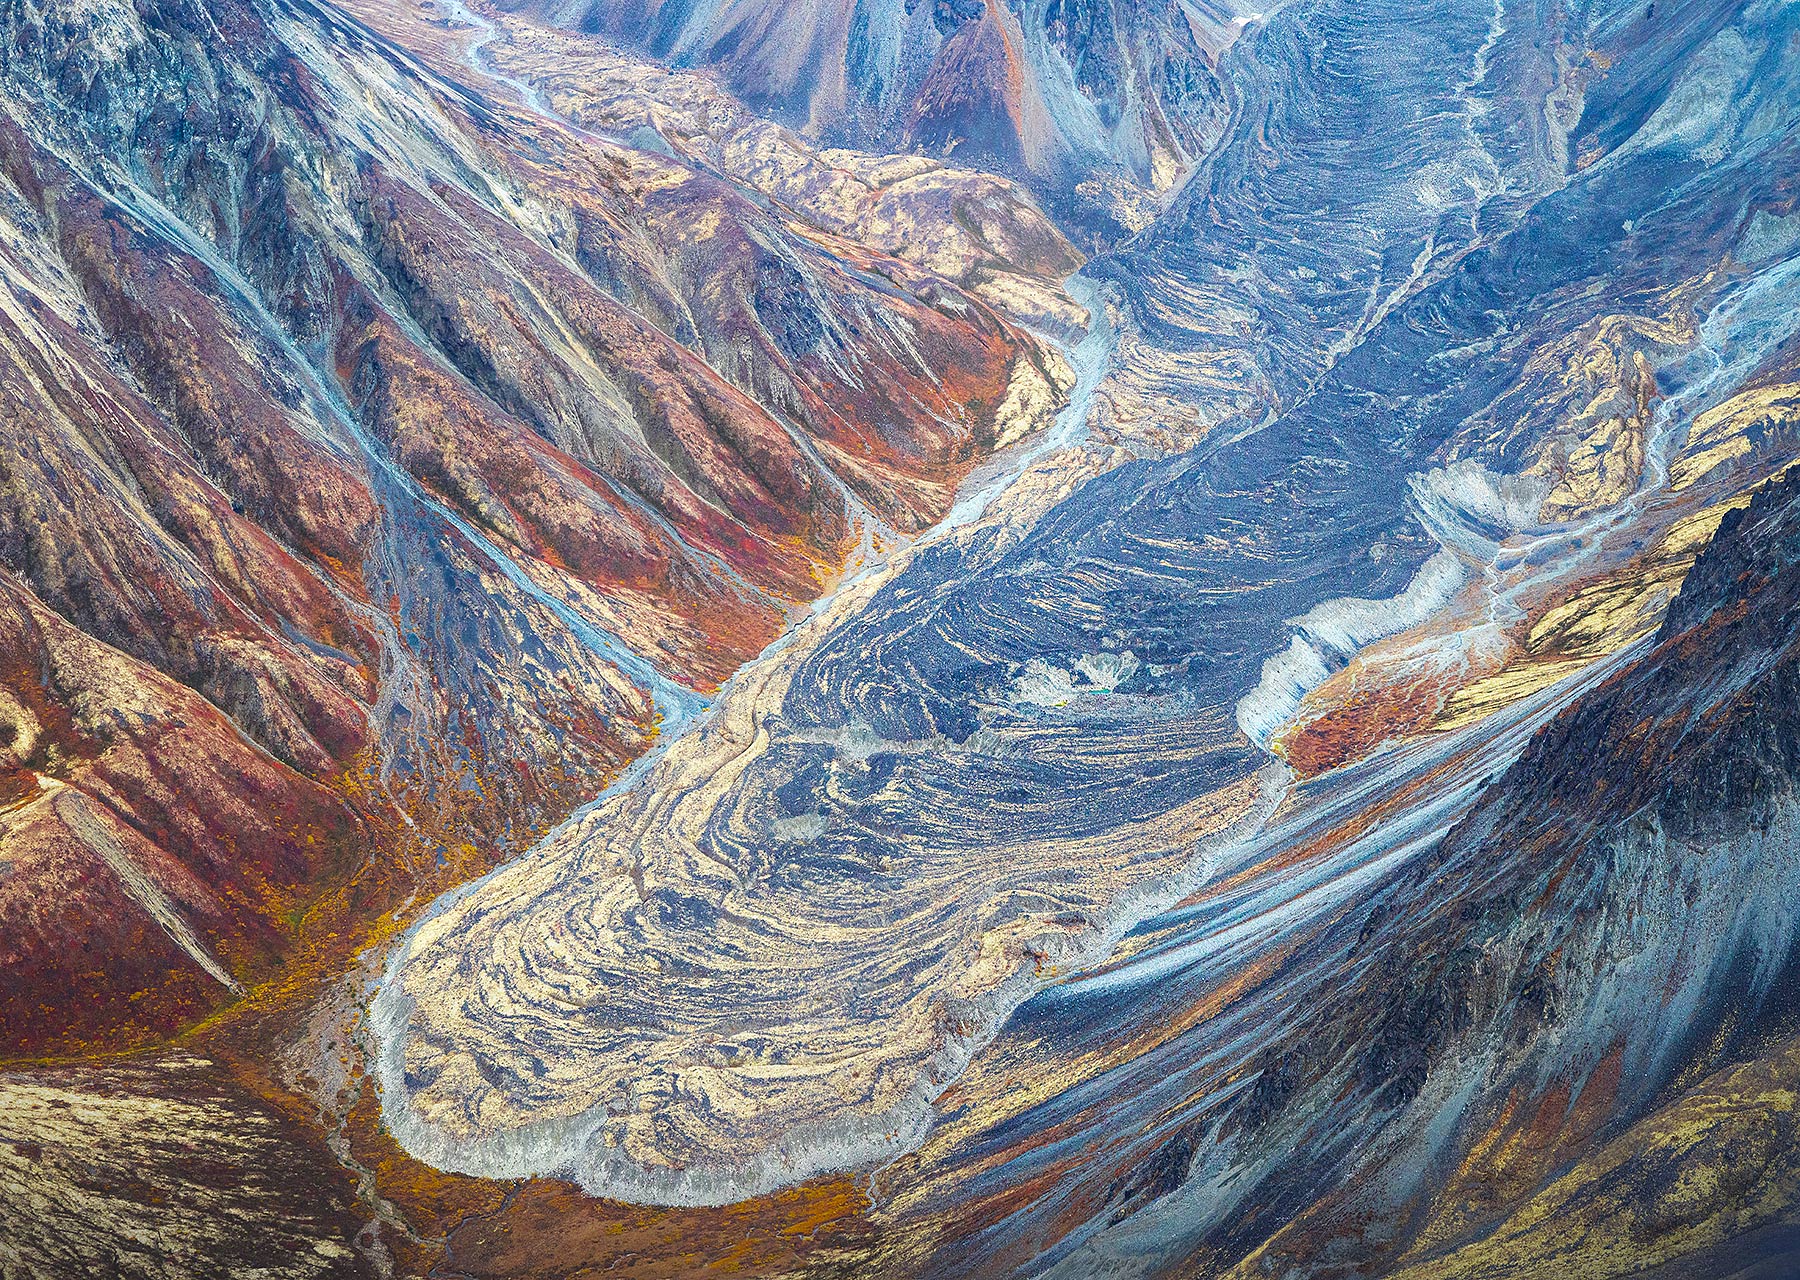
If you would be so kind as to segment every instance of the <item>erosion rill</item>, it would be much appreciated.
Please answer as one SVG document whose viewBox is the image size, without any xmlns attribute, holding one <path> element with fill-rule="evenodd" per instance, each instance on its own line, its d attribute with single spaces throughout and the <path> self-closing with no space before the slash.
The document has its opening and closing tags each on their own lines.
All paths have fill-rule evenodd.
<svg viewBox="0 0 1800 1280">
<path fill-rule="evenodd" d="M 0 829 L 0 1276 L 227 1276 L 1458 1277 L 1784 1275 L 1799 1265 L 1795 660 L 1800 564 L 1800 12 L 1784 2 L 1582 3 L 989 4 L 360 0 L 22 0 L 0 14 Z"/>
</svg>

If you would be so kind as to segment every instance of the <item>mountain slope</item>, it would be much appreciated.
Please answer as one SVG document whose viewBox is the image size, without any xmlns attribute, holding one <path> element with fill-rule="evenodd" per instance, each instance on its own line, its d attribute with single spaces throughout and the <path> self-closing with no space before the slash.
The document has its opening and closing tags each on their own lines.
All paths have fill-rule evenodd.
<svg viewBox="0 0 1800 1280">
<path fill-rule="evenodd" d="M 1063 376 L 1057 358 L 989 305 L 907 262 L 812 228 L 696 165 L 624 147 L 508 104 L 505 84 L 470 91 L 340 10 L 301 2 L 165 3 L 137 7 L 13 5 L 0 18 L 0 218 L 5 218 L 0 536 L 8 614 L 8 944 L 4 1051 L 153 1035 L 274 971 L 319 889 L 363 864 L 405 808 L 433 820 L 425 859 L 474 843 L 489 858 L 566 810 L 781 629 L 789 606 L 817 594 L 860 539 L 929 525 L 983 453 L 1047 420 Z M 1054 232 L 1017 270 L 1067 270 Z"/>
<path fill-rule="evenodd" d="M 1087 237 L 1104 243 L 1141 229 L 1155 216 L 1159 199 L 1176 186 L 1216 139 L 1228 112 L 1215 63 L 1255 14 L 1239 4 L 1093 3 L 1088 0 L 1016 0 L 1012 3 L 810 0 L 792 5 L 749 0 L 709 6 L 673 0 L 628 7 L 597 0 L 512 0 L 497 7 L 547 25 L 627 43 L 677 67 L 716 67 L 732 90 L 755 109 L 830 145 L 927 154 L 1022 177 Z"/>
</svg>

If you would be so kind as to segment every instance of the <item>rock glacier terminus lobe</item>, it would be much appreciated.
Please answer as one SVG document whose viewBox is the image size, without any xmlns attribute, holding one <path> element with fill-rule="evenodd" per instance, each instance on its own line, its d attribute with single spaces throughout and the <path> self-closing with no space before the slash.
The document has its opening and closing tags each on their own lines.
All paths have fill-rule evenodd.
<svg viewBox="0 0 1800 1280">
<path fill-rule="evenodd" d="M 1795 243 L 1770 236 L 1764 210 L 1789 207 L 1799 105 L 1788 7 L 1695 5 L 1648 29 L 1636 8 L 1597 5 L 1530 13 L 1509 4 L 1296 4 L 1249 26 L 1217 63 L 1234 111 L 1215 147 L 1151 229 L 1085 270 L 1109 289 L 1117 315 L 1097 307 L 1072 406 L 995 502 L 994 484 L 886 565 L 852 579 L 819 614 L 733 678 L 711 710 L 650 767 L 517 861 L 440 903 L 395 952 L 373 1006 L 385 1117 L 405 1147 L 437 1166 L 497 1177 L 569 1171 L 590 1191 L 632 1200 L 713 1204 L 915 1149 L 933 1119 L 932 1102 L 1029 996 L 1066 971 L 1101 959 L 1132 923 L 1251 852 L 1280 867 L 1282 851 L 1247 843 L 1288 790 L 1279 732 L 1377 644 L 1393 670 L 1429 673 L 1393 700 L 1394 724 L 1429 726 L 1456 684 L 1506 673 L 1552 608 L 1734 503 L 1776 471 L 1777 429 L 1747 433 L 1726 466 L 1696 445 L 1739 401 L 1779 383 L 1795 337 Z M 1420 750 L 1375 773 L 1401 792 L 1419 775 L 1495 757 L 1421 802 L 1418 838 L 1375 850 L 1390 870 L 1425 853 L 1542 720 L 1520 717 L 1489 754 Z M 1547 718 L 1588 686 L 1551 677 L 1635 657 L 1669 596 L 1645 594 L 1647 623 L 1541 667 L 1527 711 Z M 1266 1085 L 1251 1111 L 1259 1122 L 1281 1102 L 1273 1065 Z M 1119 1172 L 1096 1155 L 1088 1169 L 1104 1202 Z M 1041 1232 L 1025 1224 L 1015 1263 L 1029 1271 Z M 1050 1100 L 1035 1137 L 1068 1119 Z"/>
</svg>

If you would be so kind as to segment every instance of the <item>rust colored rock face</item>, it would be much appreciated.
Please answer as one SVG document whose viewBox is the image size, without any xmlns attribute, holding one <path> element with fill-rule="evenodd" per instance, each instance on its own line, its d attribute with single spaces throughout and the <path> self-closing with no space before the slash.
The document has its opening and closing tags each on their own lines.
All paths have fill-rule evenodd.
<svg viewBox="0 0 1800 1280">
<path fill-rule="evenodd" d="M 9 1056 L 131 1043 L 166 1035 L 279 966 L 288 913 L 314 895 L 316 884 L 346 870 L 360 835 L 356 818 L 333 788 L 269 754 L 213 703 L 152 667 L 80 631 L 9 579 L 0 583 L 0 657 L 14 781 L 10 803 L 0 813 L 8 872 L 0 881 L 1 959 L 9 979 L 0 995 L 0 1051 Z"/>
</svg>

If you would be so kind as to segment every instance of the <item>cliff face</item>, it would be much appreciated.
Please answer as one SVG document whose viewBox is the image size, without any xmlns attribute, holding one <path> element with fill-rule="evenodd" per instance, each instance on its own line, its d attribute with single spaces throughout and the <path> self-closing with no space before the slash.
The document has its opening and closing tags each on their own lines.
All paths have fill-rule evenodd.
<svg viewBox="0 0 1800 1280">
<path fill-rule="evenodd" d="M 422 857 L 473 845 L 489 858 L 560 814 L 779 631 L 789 606 L 818 593 L 861 538 L 919 529 L 941 516 L 959 479 L 987 450 L 1048 420 L 1064 378 L 1060 362 L 991 306 L 931 271 L 802 220 L 696 163 L 624 147 L 515 106 L 514 90 L 431 48 L 415 55 L 339 10 L 303 3 L 159 1 L 139 6 L 14 4 L 0 18 L 0 551 L 8 873 L 0 885 L 9 981 L 0 1014 L 0 1053 L 145 1037 L 274 972 L 319 891 L 373 857 L 404 809 L 441 823 Z M 1055 233 L 1016 270 L 1066 271 Z"/>
</svg>

